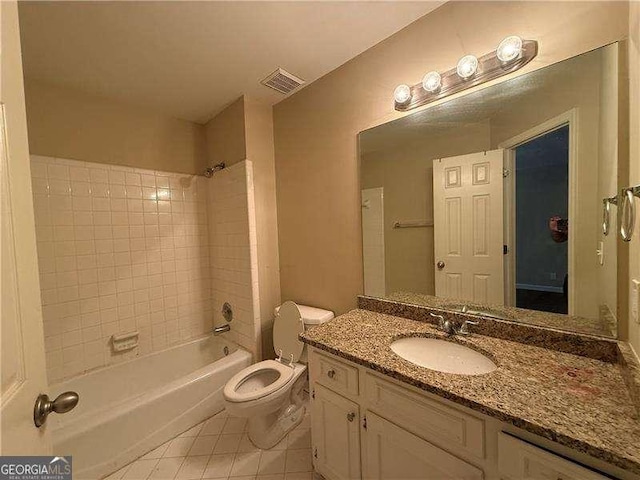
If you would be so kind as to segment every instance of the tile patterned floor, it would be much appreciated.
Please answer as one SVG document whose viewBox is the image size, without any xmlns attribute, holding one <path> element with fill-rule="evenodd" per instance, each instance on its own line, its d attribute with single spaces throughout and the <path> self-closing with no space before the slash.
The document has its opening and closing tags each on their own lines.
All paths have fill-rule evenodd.
<svg viewBox="0 0 640 480">
<path fill-rule="evenodd" d="M 323 478 L 312 471 L 310 426 L 308 411 L 301 424 L 292 431 L 277 445 L 269 450 L 258 449 L 250 441 L 247 435 L 247 425 L 245 419 L 230 416 L 224 411 L 176 437 L 105 478 L 105 480 L 186 480 L 209 479 L 248 480 L 317 480 Z"/>
</svg>

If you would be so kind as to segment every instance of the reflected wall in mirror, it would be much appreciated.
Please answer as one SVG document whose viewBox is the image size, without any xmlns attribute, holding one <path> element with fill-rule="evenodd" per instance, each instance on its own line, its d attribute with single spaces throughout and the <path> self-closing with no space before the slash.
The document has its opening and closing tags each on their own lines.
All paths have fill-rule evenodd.
<svg viewBox="0 0 640 480">
<path fill-rule="evenodd" d="M 364 281 L 365 295 L 456 310 L 479 312 L 491 316 L 606 336 L 616 336 L 617 270 L 617 230 L 613 213 L 609 236 L 602 233 L 602 199 L 617 195 L 619 56 L 623 51 L 616 43 L 539 70 L 457 98 L 360 133 L 360 141 Z"/>
</svg>

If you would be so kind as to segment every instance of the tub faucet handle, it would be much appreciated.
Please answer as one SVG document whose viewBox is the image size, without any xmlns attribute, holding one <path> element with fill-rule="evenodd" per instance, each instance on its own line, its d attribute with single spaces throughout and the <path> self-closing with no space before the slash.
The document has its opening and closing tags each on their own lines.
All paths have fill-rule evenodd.
<svg viewBox="0 0 640 480">
<path fill-rule="evenodd" d="M 229 324 L 225 324 L 217 327 L 214 327 L 213 331 L 213 335 L 217 336 L 225 332 L 227 332 L 231 329 Z"/>
</svg>

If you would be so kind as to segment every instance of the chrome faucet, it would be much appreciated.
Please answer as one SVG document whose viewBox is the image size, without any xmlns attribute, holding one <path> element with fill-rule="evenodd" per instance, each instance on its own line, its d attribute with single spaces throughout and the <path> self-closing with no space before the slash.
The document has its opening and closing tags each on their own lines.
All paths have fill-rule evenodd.
<svg viewBox="0 0 640 480">
<path fill-rule="evenodd" d="M 223 333 L 230 331 L 230 326 L 228 323 L 220 326 L 216 327 L 213 328 L 213 335 L 216 336 L 217 336 Z"/>
<path fill-rule="evenodd" d="M 466 320 L 458 327 L 452 319 L 445 319 L 443 315 L 436 314 L 430 313 L 431 316 L 438 319 L 438 328 L 449 336 L 452 336 L 458 334 L 465 335 L 469 335 L 468 325 L 478 325 L 478 322 Z"/>
</svg>

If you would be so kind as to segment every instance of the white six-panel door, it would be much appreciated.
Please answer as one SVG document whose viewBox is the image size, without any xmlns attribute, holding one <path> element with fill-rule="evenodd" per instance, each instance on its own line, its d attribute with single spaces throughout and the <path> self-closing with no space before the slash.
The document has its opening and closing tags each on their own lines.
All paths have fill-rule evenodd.
<svg viewBox="0 0 640 480">
<path fill-rule="evenodd" d="M 0 47 L 3 68 L 0 95 L 0 141 L 1 245 L 0 346 L 1 361 L 0 420 L 0 455 L 46 455 L 51 453 L 51 444 L 46 428 L 35 428 L 33 410 L 36 397 L 47 390 L 43 331 L 32 198 L 19 34 L 17 2 L 2 1 L 0 5 L 2 40 Z"/>
<path fill-rule="evenodd" d="M 495 150 L 433 160 L 435 263 L 436 296 L 494 304 L 504 304 L 503 242 L 503 150 Z"/>
</svg>

